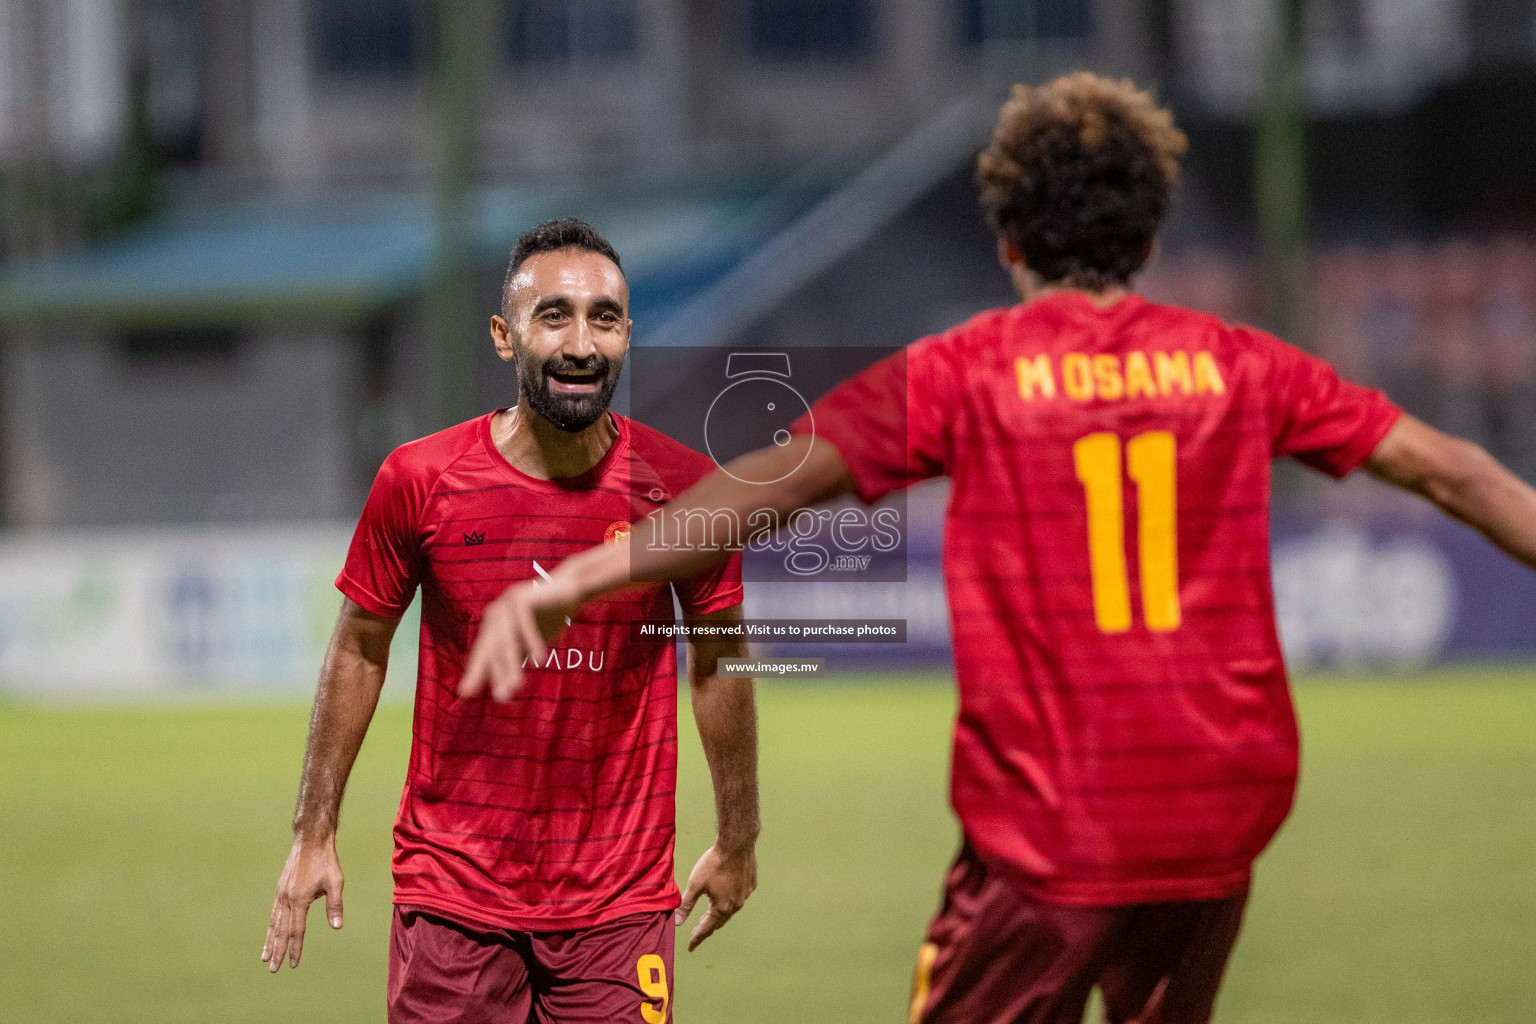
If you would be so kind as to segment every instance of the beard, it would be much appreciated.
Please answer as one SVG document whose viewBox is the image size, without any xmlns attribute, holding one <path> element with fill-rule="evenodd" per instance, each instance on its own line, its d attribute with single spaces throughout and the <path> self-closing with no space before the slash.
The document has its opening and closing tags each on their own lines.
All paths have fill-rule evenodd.
<svg viewBox="0 0 1536 1024">
<path fill-rule="evenodd" d="M 606 413 L 617 386 L 623 363 L 622 359 L 615 361 L 598 354 L 581 358 L 562 356 L 547 360 L 541 360 L 515 344 L 514 351 L 519 383 L 520 400 L 526 402 L 531 410 L 563 432 L 577 433 L 593 425 Z M 550 387 L 551 375 L 573 371 L 591 371 L 598 386 L 591 394 L 575 394 L 552 391 Z"/>
</svg>

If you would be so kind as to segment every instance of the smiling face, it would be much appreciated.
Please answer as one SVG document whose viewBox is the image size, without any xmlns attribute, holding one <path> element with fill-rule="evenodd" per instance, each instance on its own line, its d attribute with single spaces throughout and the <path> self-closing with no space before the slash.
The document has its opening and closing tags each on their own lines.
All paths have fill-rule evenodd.
<svg viewBox="0 0 1536 1024">
<path fill-rule="evenodd" d="M 503 315 L 492 317 L 492 333 L 500 358 L 517 362 L 520 402 L 562 431 L 577 433 L 597 422 L 608 408 L 629 348 L 628 286 L 618 266 L 599 253 L 573 247 L 531 255 L 510 279 L 503 300 Z"/>
</svg>

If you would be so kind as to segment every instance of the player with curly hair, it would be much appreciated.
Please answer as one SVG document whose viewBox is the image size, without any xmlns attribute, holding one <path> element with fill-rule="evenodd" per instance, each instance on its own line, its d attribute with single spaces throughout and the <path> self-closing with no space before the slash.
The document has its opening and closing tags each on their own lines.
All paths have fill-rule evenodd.
<svg viewBox="0 0 1536 1024">
<path fill-rule="evenodd" d="M 718 560 L 721 550 L 656 545 L 657 518 L 773 509 L 781 523 L 795 510 L 852 492 L 867 503 L 930 476 L 950 477 L 944 562 L 959 696 L 951 795 L 965 837 L 919 957 L 910 1014 L 915 1024 L 1079 1024 L 1095 986 L 1111 1024 L 1207 1022 L 1242 919 L 1254 861 L 1289 814 L 1299 761 L 1296 723 L 1274 619 L 1269 560 L 1270 459 L 1284 455 L 1338 478 L 1361 466 L 1478 528 L 1513 557 L 1536 567 L 1536 493 L 1475 445 L 1442 434 L 1404 414 L 1382 394 L 1343 380 L 1329 365 L 1261 331 L 1135 296 L 1128 284 L 1149 256 L 1187 145 L 1168 113 L 1130 84 L 1078 73 L 1037 88 L 1016 87 L 977 166 L 982 201 L 1021 304 L 984 313 L 860 372 L 818 402 L 790 442 L 743 456 L 635 528 L 628 551 L 588 551 L 566 560 L 546 587 L 509 589 L 488 611 L 463 687 L 504 697 L 518 688 L 522 657 L 543 651 L 559 615 L 629 581 L 677 578 Z"/>
</svg>

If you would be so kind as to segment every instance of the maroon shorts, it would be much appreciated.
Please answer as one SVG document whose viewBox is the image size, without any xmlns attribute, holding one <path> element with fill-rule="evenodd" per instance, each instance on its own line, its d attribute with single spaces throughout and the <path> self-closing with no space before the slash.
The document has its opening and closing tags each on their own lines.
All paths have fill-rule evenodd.
<svg viewBox="0 0 1536 1024">
<path fill-rule="evenodd" d="M 920 951 L 914 979 L 910 1021 L 919 1024 L 1081 1024 L 1091 989 L 1100 988 L 1108 1024 L 1204 1024 L 1210 1019 L 1218 987 L 1240 927 L 1247 891 L 1218 900 L 1140 904 L 1116 907 L 1078 907 L 1049 904 L 1032 897 L 1013 880 L 986 866 L 966 843 L 947 876 L 944 902 Z"/>
<path fill-rule="evenodd" d="M 633 914 L 586 929 L 555 932 L 526 932 L 465 925 L 420 907 L 396 906 L 392 926 L 387 997 L 389 1024 L 625 1024 L 668 1024 L 671 1020 L 671 977 L 675 933 L 670 911 Z"/>
</svg>

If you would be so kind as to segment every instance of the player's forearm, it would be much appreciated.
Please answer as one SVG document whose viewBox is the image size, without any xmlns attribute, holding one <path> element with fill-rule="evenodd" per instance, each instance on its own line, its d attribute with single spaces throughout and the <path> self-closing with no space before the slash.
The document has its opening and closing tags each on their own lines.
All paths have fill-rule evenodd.
<svg viewBox="0 0 1536 1024">
<path fill-rule="evenodd" d="M 377 635 L 377 630 L 359 630 L 345 612 L 329 644 L 311 717 L 293 829 L 296 837 L 306 841 L 326 840 L 335 834 L 345 786 L 373 716 L 385 678 L 389 637 Z"/>
<path fill-rule="evenodd" d="M 579 604 L 636 581 L 661 582 L 687 579 L 715 564 L 727 551 L 767 535 L 798 510 L 826 502 L 852 491 L 852 482 L 842 458 L 831 444 L 799 435 L 782 447 L 773 446 L 739 457 L 725 469 L 711 473 L 666 506 L 635 525 L 628 544 L 594 548 L 564 561 L 558 573 L 572 589 Z M 692 532 L 684 524 L 701 517 L 711 528 Z M 713 529 L 716 517 L 739 525 L 735 530 Z M 767 484 L 748 484 L 743 480 L 773 480 Z"/>
<path fill-rule="evenodd" d="M 1536 568 L 1536 492 L 1476 444 L 1441 433 L 1407 416 L 1390 432 L 1367 461 L 1367 469 L 1379 478 L 1425 497 L 1448 514 L 1476 528 L 1510 556 Z"/>
<path fill-rule="evenodd" d="M 757 735 L 753 681 L 747 678 L 722 678 L 715 674 L 717 657 L 746 657 L 744 644 L 710 644 L 690 649 L 690 678 L 693 712 L 710 771 L 715 795 L 717 822 L 717 846 L 732 854 L 752 849 L 760 829 L 757 776 Z"/>
<path fill-rule="evenodd" d="M 1477 529 L 1508 554 L 1536 569 L 1536 492 L 1481 449 L 1474 446 L 1467 454 L 1468 465 L 1448 478 L 1433 482 L 1426 495 L 1446 512 Z"/>
</svg>

